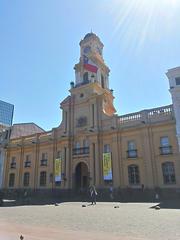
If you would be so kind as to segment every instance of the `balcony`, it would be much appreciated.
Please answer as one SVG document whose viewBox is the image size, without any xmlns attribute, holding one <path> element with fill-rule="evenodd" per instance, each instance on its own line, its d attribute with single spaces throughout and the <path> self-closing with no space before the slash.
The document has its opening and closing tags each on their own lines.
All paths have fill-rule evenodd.
<svg viewBox="0 0 180 240">
<path fill-rule="evenodd" d="M 91 82 L 88 80 L 84 80 L 84 81 L 75 85 L 75 89 L 76 88 L 83 85 L 89 84 Z"/>
<path fill-rule="evenodd" d="M 31 167 L 31 162 L 30 161 L 26 161 L 24 164 L 24 166 L 25 168 L 30 167 Z"/>
<path fill-rule="evenodd" d="M 40 162 L 40 166 L 47 166 L 47 161 L 49 160 L 45 159 L 42 159 Z"/>
<path fill-rule="evenodd" d="M 133 149 L 135 150 L 127 150 L 127 158 L 137 158 L 138 157 L 137 153 L 137 149 Z"/>
<path fill-rule="evenodd" d="M 173 153 L 172 150 L 172 146 L 162 146 L 164 147 L 159 147 L 160 151 L 160 155 L 168 155 Z"/>
<path fill-rule="evenodd" d="M 165 121 L 174 120 L 174 115 L 173 108 L 172 104 L 167 106 L 157 108 L 149 109 L 138 112 L 133 113 L 124 115 L 118 117 L 118 122 L 120 127 L 125 127 L 148 124 Z"/>
<path fill-rule="evenodd" d="M 10 166 L 11 169 L 15 169 L 16 167 L 16 163 L 11 163 Z"/>
<path fill-rule="evenodd" d="M 73 155 L 78 155 L 89 154 L 89 147 L 84 147 L 82 148 L 74 148 L 73 151 Z"/>
</svg>

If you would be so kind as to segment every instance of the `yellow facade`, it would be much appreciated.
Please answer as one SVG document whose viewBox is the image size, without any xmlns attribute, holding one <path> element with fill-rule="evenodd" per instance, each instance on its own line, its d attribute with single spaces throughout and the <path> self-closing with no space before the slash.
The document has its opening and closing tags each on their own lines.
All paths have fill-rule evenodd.
<svg viewBox="0 0 180 240">
<path fill-rule="evenodd" d="M 176 125 L 172 105 L 138 112 L 121 116 L 116 115 L 113 103 L 114 96 L 112 91 L 108 87 L 108 78 L 109 70 L 106 66 L 103 59 L 93 52 L 93 44 L 99 44 L 100 41 L 98 37 L 92 35 L 84 38 L 81 42 L 82 49 L 89 43 L 92 48 L 92 54 L 90 56 L 101 70 L 101 82 L 98 82 L 98 73 L 94 73 L 96 80 L 92 75 L 88 75 L 94 80 L 82 83 L 73 85 L 70 91 L 70 95 L 61 103 L 62 115 L 62 121 L 59 127 L 51 129 L 53 131 L 46 132 L 11 140 L 6 150 L 6 156 L 4 176 L 4 189 L 68 189 L 87 188 L 89 184 L 94 184 L 99 189 L 106 188 L 113 184 L 114 188 L 125 189 L 129 188 L 136 189 L 153 189 L 157 188 L 166 189 L 176 189 L 180 188 L 180 157 L 176 135 Z M 112 165 L 112 179 L 104 180 L 103 171 L 103 153 L 111 153 Z M 61 171 L 61 182 L 55 182 L 55 159 L 62 158 Z M 75 66 L 75 70 L 80 79 L 86 71 L 81 60 L 79 64 Z"/>
</svg>

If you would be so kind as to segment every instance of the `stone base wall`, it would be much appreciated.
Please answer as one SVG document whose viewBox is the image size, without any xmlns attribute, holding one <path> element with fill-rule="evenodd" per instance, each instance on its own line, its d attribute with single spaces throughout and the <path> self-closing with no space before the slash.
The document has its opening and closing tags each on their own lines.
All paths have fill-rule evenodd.
<svg viewBox="0 0 180 240">
<path fill-rule="evenodd" d="M 88 190 L 81 191 L 77 191 L 70 189 L 63 190 L 57 189 L 39 189 L 35 190 L 31 189 L 8 189 L 1 191 L 4 193 L 0 195 L 3 196 L 3 199 L 15 199 L 17 204 L 27 204 L 25 203 L 34 204 L 41 204 L 61 202 L 68 201 L 90 201 L 90 196 Z M 113 189 L 113 193 L 108 189 L 97 189 L 98 194 L 97 197 L 97 201 L 106 201 L 129 202 L 152 202 L 157 201 L 176 200 L 180 200 L 180 189 L 159 189 L 161 188 L 153 189 L 132 189 L 128 188 L 124 189 L 117 188 L 119 189 Z M 158 193 L 158 198 L 156 197 Z"/>
</svg>

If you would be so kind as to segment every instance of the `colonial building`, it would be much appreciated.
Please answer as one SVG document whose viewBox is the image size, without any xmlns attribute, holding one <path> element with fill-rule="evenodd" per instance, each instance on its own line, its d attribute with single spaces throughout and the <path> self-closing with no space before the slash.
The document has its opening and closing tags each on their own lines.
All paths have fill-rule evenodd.
<svg viewBox="0 0 180 240">
<path fill-rule="evenodd" d="M 70 94 L 65 100 L 61 102 L 62 116 L 62 121 L 59 127 L 55 128 L 48 132 L 43 132 L 11 139 L 6 150 L 6 164 L 4 174 L 4 189 L 22 189 L 27 188 L 35 190 L 38 189 L 63 189 L 70 190 L 88 187 L 89 184 L 93 184 L 100 189 L 104 189 L 111 185 L 116 189 L 146 189 L 152 190 L 156 188 L 172 190 L 176 191 L 180 186 L 180 156 L 177 138 L 180 139 L 180 114 L 179 110 L 180 96 L 179 90 L 180 78 L 180 68 L 173 69 L 169 70 L 167 74 L 170 80 L 170 90 L 176 103 L 174 111 L 172 105 L 165 106 L 146 110 L 121 116 L 117 115 L 113 102 L 114 98 L 113 94 L 113 90 L 109 89 L 109 69 L 106 65 L 103 58 L 103 45 L 98 36 L 93 33 L 88 33 L 80 43 L 80 58 L 79 63 L 75 65 L 75 82 L 71 82 Z"/>
</svg>

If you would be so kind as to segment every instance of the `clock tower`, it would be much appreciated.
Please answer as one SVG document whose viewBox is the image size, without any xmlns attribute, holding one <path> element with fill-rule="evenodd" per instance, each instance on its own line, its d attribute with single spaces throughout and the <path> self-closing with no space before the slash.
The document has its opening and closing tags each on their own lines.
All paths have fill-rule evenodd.
<svg viewBox="0 0 180 240">
<path fill-rule="evenodd" d="M 84 38 L 80 42 L 80 57 L 79 62 L 74 66 L 75 74 L 75 82 L 71 82 L 71 87 L 70 91 L 71 95 L 66 98 L 61 104 L 61 108 L 63 109 L 63 119 L 62 123 L 64 126 L 64 132 L 69 133 L 72 135 L 75 135 L 81 131 L 88 130 L 99 131 L 102 127 L 102 120 L 113 116 L 116 111 L 113 104 L 114 97 L 113 95 L 113 91 L 109 89 L 109 74 L 110 70 L 106 65 L 103 58 L 103 44 L 97 35 L 91 32 L 91 33 L 86 34 Z"/>
<path fill-rule="evenodd" d="M 100 84 L 102 88 L 107 89 L 109 89 L 109 78 L 108 80 L 110 70 L 109 69 L 106 65 L 103 58 L 103 44 L 100 40 L 98 36 L 91 32 L 85 35 L 84 39 L 80 41 L 80 59 L 79 63 L 75 65 L 74 70 L 75 68 L 75 84 L 76 86 L 80 86 L 89 83 L 96 82 Z"/>
<path fill-rule="evenodd" d="M 75 74 L 75 81 L 71 83 L 70 95 L 60 104 L 63 111 L 63 119 L 59 129 L 63 133 L 58 133 L 63 135 L 64 139 L 67 139 L 67 147 L 72 154 L 69 155 L 69 163 L 72 173 L 72 181 L 69 183 L 71 187 L 79 188 L 80 187 L 88 187 L 90 179 L 97 186 L 101 184 L 101 178 L 99 175 L 102 170 L 101 162 L 98 161 L 102 158 L 102 151 L 103 153 L 102 145 L 99 141 L 100 135 L 107 125 L 112 128 L 116 123 L 117 117 L 114 113 L 116 112 L 113 103 L 114 98 L 113 91 L 109 89 L 109 69 L 106 65 L 103 58 L 103 45 L 98 36 L 91 32 L 85 35 L 85 37 L 80 42 L 80 58 L 78 63 L 74 66 Z"/>
</svg>

